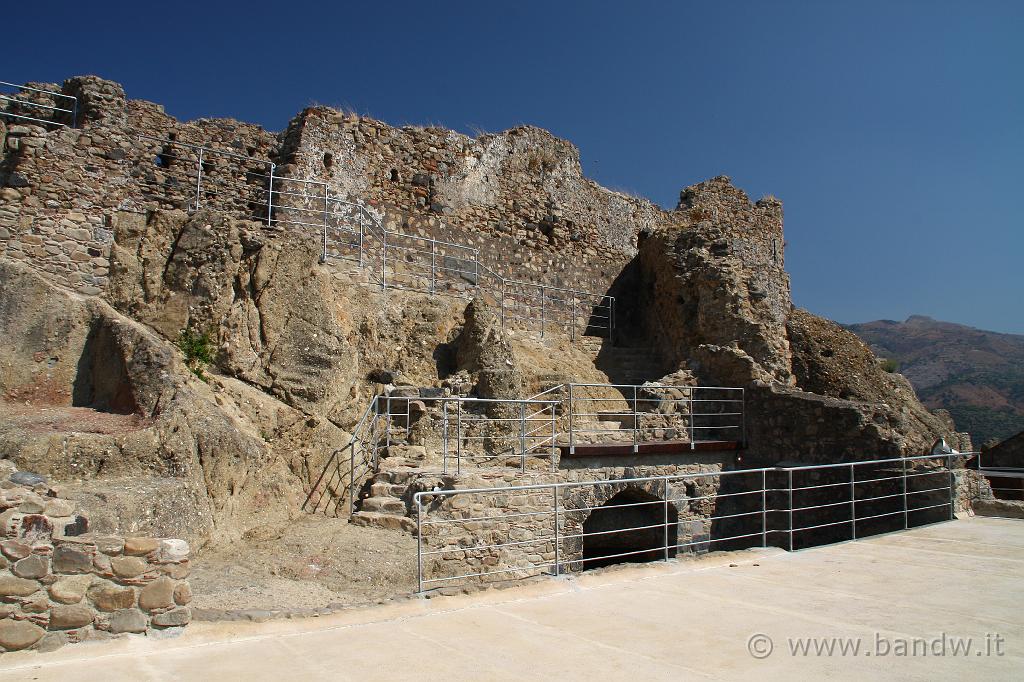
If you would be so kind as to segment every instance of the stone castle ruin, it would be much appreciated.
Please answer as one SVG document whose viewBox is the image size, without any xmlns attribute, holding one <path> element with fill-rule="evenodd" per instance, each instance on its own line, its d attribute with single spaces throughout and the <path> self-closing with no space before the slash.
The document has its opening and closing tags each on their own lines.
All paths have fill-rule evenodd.
<svg viewBox="0 0 1024 682">
<path fill-rule="evenodd" d="M 524 127 L 473 138 L 442 128 L 400 127 L 324 107 L 304 109 L 280 134 L 225 118 L 178 122 L 155 103 L 127 99 L 119 84 L 86 76 L 15 88 L 0 103 L 0 453 L 18 468 L 60 481 L 101 532 L 183 538 L 197 548 L 237 541 L 261 527 L 307 514 L 347 515 L 354 524 L 417 534 L 427 577 L 458 563 L 464 575 L 516 576 L 594 568 L 610 556 L 652 557 L 706 549 L 729 533 L 764 539 L 792 514 L 768 517 L 727 501 L 744 468 L 884 460 L 874 471 L 902 469 L 907 500 L 906 456 L 926 455 L 939 437 L 964 452 L 971 446 L 946 414 L 926 411 L 903 376 L 885 372 L 865 345 L 838 325 L 793 307 L 784 262 L 783 209 L 774 197 L 753 202 L 724 176 L 684 188 L 673 210 L 601 187 L 582 175 L 578 149 L 538 128 Z M 736 531 L 736 514 L 763 517 L 762 533 Z M 447 489 L 484 489 L 490 492 L 430 496 Z M 971 487 L 958 477 L 948 490 Z M 766 505 L 769 485 L 757 481 Z"/>
</svg>

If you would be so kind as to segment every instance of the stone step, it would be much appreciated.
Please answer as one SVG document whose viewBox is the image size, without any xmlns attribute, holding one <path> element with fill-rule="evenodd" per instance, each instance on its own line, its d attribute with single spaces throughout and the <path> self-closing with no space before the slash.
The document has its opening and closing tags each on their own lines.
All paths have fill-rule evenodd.
<svg viewBox="0 0 1024 682">
<path fill-rule="evenodd" d="M 362 511 L 379 512 L 402 515 L 406 514 L 407 510 L 405 502 L 399 498 L 393 497 L 382 497 L 375 496 L 366 498 L 361 501 L 360 508 Z"/>
<path fill-rule="evenodd" d="M 383 497 L 402 498 L 408 490 L 408 484 L 398 484 L 387 481 L 377 481 L 375 478 L 375 482 L 370 485 L 371 497 Z"/>
<path fill-rule="evenodd" d="M 366 511 L 360 511 L 351 515 L 350 522 L 355 525 L 382 528 L 392 530 L 399 530 L 412 533 L 415 533 L 416 527 L 415 521 L 404 516 Z"/>
</svg>

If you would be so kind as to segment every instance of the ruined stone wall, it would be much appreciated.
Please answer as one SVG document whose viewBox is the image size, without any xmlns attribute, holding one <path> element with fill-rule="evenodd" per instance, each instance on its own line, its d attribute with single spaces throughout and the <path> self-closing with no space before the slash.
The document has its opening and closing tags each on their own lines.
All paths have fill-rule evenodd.
<svg viewBox="0 0 1024 682">
<path fill-rule="evenodd" d="M 388 228 L 479 247 L 486 265 L 504 276 L 604 293 L 636 247 L 637 233 L 663 223 L 666 213 L 650 202 L 603 188 L 582 176 L 578 151 L 572 144 L 531 126 L 473 138 L 443 128 L 393 127 L 374 120 L 323 108 L 302 111 L 283 136 L 282 174 L 328 182 L 333 189 L 386 211 Z"/>
<path fill-rule="evenodd" d="M 257 214 L 265 203 L 267 162 L 277 138 L 258 127 L 229 120 L 202 119 L 182 124 L 164 113 L 160 106 L 147 102 L 126 100 L 120 85 L 91 76 L 67 80 L 63 87 L 48 86 L 79 97 L 79 128 L 55 127 L 10 121 L 0 131 L 0 254 L 24 262 L 85 293 L 97 294 L 105 289 L 109 275 L 109 255 L 118 210 L 140 213 L 160 208 L 187 208 L 195 205 L 197 154 L 186 146 L 159 144 L 141 135 L 222 149 L 226 154 L 208 155 L 204 161 L 205 187 L 199 199 L 202 205 L 239 214 Z"/>
<path fill-rule="evenodd" d="M 642 241 L 639 260 L 641 290 L 637 302 L 647 334 L 672 368 L 691 367 L 704 384 L 743 385 L 758 380 L 792 383 L 791 359 L 785 324 L 791 308 L 789 278 L 784 269 L 781 203 L 771 197 L 752 203 L 745 193 L 732 185 L 728 177 L 719 177 L 684 189 L 671 225 L 658 230 Z"/>
<path fill-rule="evenodd" d="M 275 219 L 318 223 L 321 219 L 288 210 L 294 192 L 319 192 L 287 178 L 329 183 L 331 195 L 371 205 L 390 229 L 464 244 L 481 250 L 481 261 L 504 277 L 605 293 L 635 249 L 638 232 L 662 223 L 666 213 L 648 201 L 607 190 L 583 177 L 576 147 L 541 130 L 525 127 L 475 139 L 440 128 L 395 128 L 374 120 L 319 107 L 302 112 L 280 136 L 227 118 L 177 122 L 154 103 L 127 100 L 120 85 L 94 77 L 77 77 L 51 88 L 79 97 L 79 128 L 62 128 L 9 121 L 0 131 L 0 254 L 30 263 L 85 293 L 97 294 L 107 286 L 109 249 L 118 211 L 143 212 L 155 209 L 194 209 L 197 205 L 248 218 L 267 219 L 269 161 L 276 163 Z M 185 145 L 208 146 L 219 151 L 204 156 L 202 190 L 197 192 L 198 151 Z M 317 227 L 298 226 L 314 240 L 320 241 Z M 164 145 L 147 137 L 172 141 Z"/>
<path fill-rule="evenodd" d="M 653 500 L 669 500 L 679 523 L 674 533 L 679 544 L 695 543 L 678 551 L 707 551 L 716 507 L 714 496 L 721 483 L 716 476 L 671 481 L 666 489 L 664 480 L 620 484 L 616 479 L 718 472 L 725 468 L 724 462 L 696 464 L 669 464 L 639 467 L 606 467 L 554 472 L 474 471 L 459 478 L 443 481 L 459 488 L 481 488 L 605 480 L 609 483 L 559 489 L 557 495 L 549 488 L 479 494 L 465 493 L 442 499 L 425 499 L 422 529 L 425 578 L 441 578 L 476 573 L 488 574 L 467 579 L 472 582 L 495 582 L 552 573 L 555 554 L 554 504 L 558 499 L 558 551 L 562 572 L 581 570 L 584 550 L 583 525 L 593 511 L 624 490 L 640 491 Z M 433 479 L 418 482 L 414 488 L 429 490 L 438 482 Z M 427 583 L 428 588 L 464 583 L 458 580 Z M 512 544 L 507 547 L 483 549 L 485 545 Z M 707 496 L 713 499 L 693 499 Z"/>
<path fill-rule="evenodd" d="M 11 476 L 0 484 L 0 530 L 4 539 L 0 543 L 0 652 L 25 649 L 51 650 L 68 643 L 99 639 L 126 633 L 146 633 L 158 630 L 179 629 L 190 622 L 189 547 L 184 540 L 143 537 L 119 537 L 88 533 L 89 521 L 76 511 L 75 502 L 61 498 L 41 477 L 23 472 L 11 473 L 10 463 L 4 460 L 4 473 Z"/>
</svg>

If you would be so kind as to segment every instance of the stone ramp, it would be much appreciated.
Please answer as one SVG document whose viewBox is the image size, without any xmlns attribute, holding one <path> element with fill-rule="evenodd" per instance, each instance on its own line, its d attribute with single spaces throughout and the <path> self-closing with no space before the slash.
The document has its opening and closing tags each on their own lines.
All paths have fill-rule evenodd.
<svg viewBox="0 0 1024 682">
<path fill-rule="evenodd" d="M 176 640 L 137 639 L 68 648 L 49 655 L 10 653 L 0 662 L 0 680 L 223 679 L 303 679 L 360 680 L 458 678 L 498 680 L 544 679 L 740 679 L 1016 679 L 1024 668 L 1024 625 L 1019 617 L 1024 601 L 1018 582 L 1024 563 L 1024 521 L 972 518 L 864 540 L 791 553 L 763 550 L 595 572 L 572 579 L 546 580 L 509 589 L 425 600 L 419 598 L 317 619 L 263 623 L 200 623 Z M 971 638 L 984 649 L 986 633 L 1004 637 L 1003 655 L 874 656 L 875 638 L 934 638 L 943 635 Z M 871 655 L 790 655 L 787 637 L 859 637 Z M 764 660 L 751 657 L 747 644 L 755 633 L 772 638 L 775 649 Z"/>
</svg>

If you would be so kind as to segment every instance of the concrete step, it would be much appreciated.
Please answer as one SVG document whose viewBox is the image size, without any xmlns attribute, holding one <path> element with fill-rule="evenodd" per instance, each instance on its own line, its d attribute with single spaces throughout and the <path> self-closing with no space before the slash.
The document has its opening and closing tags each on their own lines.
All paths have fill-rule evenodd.
<svg viewBox="0 0 1024 682">
<path fill-rule="evenodd" d="M 360 504 L 360 508 L 362 511 L 387 513 L 392 514 L 404 515 L 408 512 L 404 501 L 395 497 L 382 497 L 374 496 L 363 499 Z"/>
<path fill-rule="evenodd" d="M 350 518 L 350 522 L 355 525 L 382 528 L 390 530 L 399 530 L 412 533 L 415 533 L 416 525 L 414 521 L 406 517 L 376 512 L 361 511 L 353 514 Z"/>
</svg>

